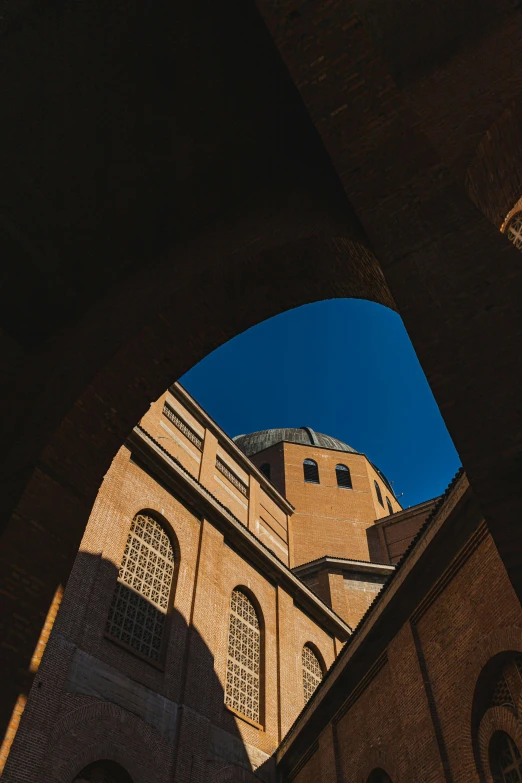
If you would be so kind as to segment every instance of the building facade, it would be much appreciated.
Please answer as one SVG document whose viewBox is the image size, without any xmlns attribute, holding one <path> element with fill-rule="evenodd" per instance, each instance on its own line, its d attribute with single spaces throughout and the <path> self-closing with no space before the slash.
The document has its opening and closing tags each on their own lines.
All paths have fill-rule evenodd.
<svg viewBox="0 0 522 783">
<path fill-rule="evenodd" d="M 221 783 L 295 781 L 306 783 L 521 782 L 522 612 L 464 473 L 458 475 L 444 497 L 403 510 L 385 476 L 368 458 L 343 442 L 307 428 L 263 431 L 230 439 L 178 383 L 153 404 L 115 458 L 100 489 L 51 634 L 53 608 L 36 665 L 33 686 L 16 733 L 13 729 L 2 779 L 14 783 Z"/>
</svg>

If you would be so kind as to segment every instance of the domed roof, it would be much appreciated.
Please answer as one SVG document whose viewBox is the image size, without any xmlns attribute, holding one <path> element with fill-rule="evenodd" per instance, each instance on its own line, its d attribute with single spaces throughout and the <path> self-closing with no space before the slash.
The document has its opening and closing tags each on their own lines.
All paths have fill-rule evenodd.
<svg viewBox="0 0 522 783">
<path fill-rule="evenodd" d="M 233 438 L 237 446 L 249 457 L 282 441 L 295 443 L 346 452 L 359 453 L 349 445 L 340 440 L 324 434 L 316 432 L 307 426 L 299 428 L 286 428 L 265 430 L 237 436 Z"/>
</svg>

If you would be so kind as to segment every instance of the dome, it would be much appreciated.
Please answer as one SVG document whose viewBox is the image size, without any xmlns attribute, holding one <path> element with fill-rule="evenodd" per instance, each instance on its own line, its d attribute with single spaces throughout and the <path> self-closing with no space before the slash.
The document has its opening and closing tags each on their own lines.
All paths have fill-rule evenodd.
<svg viewBox="0 0 522 783">
<path fill-rule="evenodd" d="M 346 452 L 359 453 L 349 445 L 338 439 L 315 431 L 308 427 L 286 428 L 265 430 L 237 436 L 233 438 L 237 446 L 249 457 L 280 442 L 289 442 Z"/>
</svg>

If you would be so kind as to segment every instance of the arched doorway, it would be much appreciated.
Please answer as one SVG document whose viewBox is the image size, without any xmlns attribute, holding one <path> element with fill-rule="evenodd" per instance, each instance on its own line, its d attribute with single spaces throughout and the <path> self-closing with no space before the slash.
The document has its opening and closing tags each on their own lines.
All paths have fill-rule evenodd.
<svg viewBox="0 0 522 783">
<path fill-rule="evenodd" d="M 124 768 L 116 762 L 109 760 L 102 760 L 91 763 L 80 772 L 74 779 L 73 783 L 133 783 L 132 778 Z"/>
</svg>

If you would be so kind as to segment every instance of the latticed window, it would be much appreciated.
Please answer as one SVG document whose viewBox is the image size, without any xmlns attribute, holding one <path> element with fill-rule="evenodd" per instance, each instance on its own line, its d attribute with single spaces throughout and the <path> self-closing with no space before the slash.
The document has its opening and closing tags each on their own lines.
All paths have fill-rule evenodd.
<svg viewBox="0 0 522 783">
<path fill-rule="evenodd" d="M 139 513 L 133 519 L 128 537 L 115 591 L 112 599 L 107 628 L 108 633 L 155 661 L 160 658 L 162 638 L 174 571 L 174 556 L 171 542 L 164 530 L 156 520 L 147 514 Z"/>
<path fill-rule="evenodd" d="M 261 656 L 261 638 L 259 621 L 254 606 L 247 596 L 240 589 L 236 589 L 232 592 L 231 603 L 226 680 L 225 703 L 234 710 L 260 724 L 260 678 Z"/>
<path fill-rule="evenodd" d="M 342 464 L 338 464 L 335 469 L 336 473 L 337 482 L 337 486 L 341 488 L 345 488 L 352 489 L 352 484 L 351 475 L 350 471 L 348 467 Z"/>
<path fill-rule="evenodd" d="M 318 465 L 314 460 L 310 459 L 305 459 L 303 463 L 304 481 L 308 483 L 315 483 L 319 484 L 319 476 Z"/>
<path fill-rule="evenodd" d="M 376 492 L 378 501 L 383 508 L 384 506 L 381 490 L 379 485 L 375 479 L 374 481 L 375 490 Z"/>
<path fill-rule="evenodd" d="M 493 692 L 490 704 L 490 707 L 500 706 L 509 708 L 515 710 L 515 704 L 505 676 L 502 674 L 499 679 Z"/>
<path fill-rule="evenodd" d="M 309 645 L 304 645 L 302 653 L 303 679 L 304 699 L 306 704 L 323 678 L 323 674 L 321 666 L 317 656 Z"/>
<path fill-rule="evenodd" d="M 491 771 L 495 783 L 522 783 L 522 761 L 518 747 L 509 735 L 504 732 L 498 732 L 492 737 L 490 760 L 491 758 Z"/>
<path fill-rule="evenodd" d="M 517 249 L 522 250 L 522 212 L 517 212 L 510 221 L 507 228 L 507 236 Z"/>
</svg>

